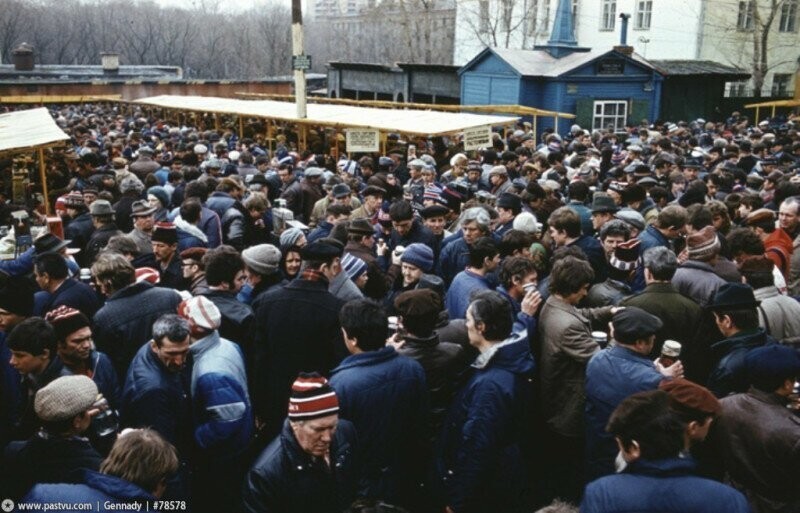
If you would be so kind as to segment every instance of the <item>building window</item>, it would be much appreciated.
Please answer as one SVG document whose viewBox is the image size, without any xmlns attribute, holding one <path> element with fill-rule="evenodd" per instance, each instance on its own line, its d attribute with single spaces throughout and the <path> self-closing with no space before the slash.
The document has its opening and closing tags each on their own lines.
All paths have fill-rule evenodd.
<svg viewBox="0 0 800 513">
<path fill-rule="evenodd" d="M 609 31 L 614 30 L 615 26 L 616 12 L 616 0 L 602 0 L 602 6 L 601 25 L 600 29 Z"/>
<path fill-rule="evenodd" d="M 784 4 L 781 7 L 781 12 L 779 24 L 779 32 L 796 32 L 797 28 L 797 23 L 796 25 L 798 1 L 796 0 L 786 0 Z"/>
<path fill-rule="evenodd" d="M 748 81 L 740 81 L 736 82 L 727 82 L 725 86 L 725 97 L 743 97 L 750 96 L 749 92 Z"/>
<path fill-rule="evenodd" d="M 773 96 L 789 96 L 789 86 L 791 81 L 792 75 L 790 74 L 777 74 L 777 73 L 773 75 L 771 94 Z"/>
<path fill-rule="evenodd" d="M 616 132 L 624 131 L 627 119 L 627 102 L 614 100 L 612 101 L 594 101 L 593 129 L 605 129 L 609 128 Z"/>
<path fill-rule="evenodd" d="M 738 8 L 737 28 L 740 30 L 753 30 L 754 14 L 754 0 L 748 0 L 744 1 L 739 1 Z"/>
<path fill-rule="evenodd" d="M 651 25 L 652 9 L 652 0 L 638 0 L 636 4 L 636 11 L 634 28 L 641 30 L 649 30 Z"/>
</svg>

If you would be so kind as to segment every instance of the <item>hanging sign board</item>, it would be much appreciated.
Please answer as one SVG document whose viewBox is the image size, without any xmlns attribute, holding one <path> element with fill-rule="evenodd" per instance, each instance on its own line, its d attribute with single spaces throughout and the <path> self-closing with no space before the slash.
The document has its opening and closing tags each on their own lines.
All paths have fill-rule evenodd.
<svg viewBox="0 0 800 513">
<path fill-rule="evenodd" d="M 492 133 L 491 126 L 482 126 L 478 127 L 470 128 L 464 130 L 464 150 L 468 151 L 473 150 L 490 147 L 492 146 Z"/>
<path fill-rule="evenodd" d="M 348 129 L 346 132 L 346 152 L 366 153 L 379 152 L 380 136 L 379 130 L 367 129 Z"/>
</svg>

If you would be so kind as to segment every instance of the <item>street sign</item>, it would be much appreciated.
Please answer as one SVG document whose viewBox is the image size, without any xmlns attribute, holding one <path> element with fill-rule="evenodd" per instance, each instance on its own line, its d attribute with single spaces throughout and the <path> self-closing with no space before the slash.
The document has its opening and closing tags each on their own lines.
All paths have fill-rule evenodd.
<svg viewBox="0 0 800 513">
<path fill-rule="evenodd" d="M 312 64 L 311 60 L 311 56 L 305 55 L 292 55 L 292 66 L 293 70 L 307 70 L 311 68 Z"/>
<path fill-rule="evenodd" d="M 476 150 L 493 146 L 492 145 L 492 133 L 491 126 L 482 126 L 465 129 L 464 132 L 464 150 L 468 151 L 472 150 Z"/>
<path fill-rule="evenodd" d="M 380 135 L 379 130 L 367 129 L 346 129 L 346 150 L 348 153 L 353 152 L 375 152 L 379 151 Z"/>
</svg>

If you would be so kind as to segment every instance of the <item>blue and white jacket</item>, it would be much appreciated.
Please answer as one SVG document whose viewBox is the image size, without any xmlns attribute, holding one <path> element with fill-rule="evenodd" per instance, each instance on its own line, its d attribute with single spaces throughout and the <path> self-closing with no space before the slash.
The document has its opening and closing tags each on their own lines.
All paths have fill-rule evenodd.
<svg viewBox="0 0 800 513">
<path fill-rule="evenodd" d="M 220 337 L 216 331 L 193 343 L 189 348 L 194 361 L 192 371 L 190 391 L 192 399 L 194 417 L 194 440 L 204 454 L 211 458 L 217 457 L 226 459 L 238 456 L 246 449 L 254 431 L 253 411 L 249 397 L 243 356 L 239 348 L 235 343 Z"/>
</svg>

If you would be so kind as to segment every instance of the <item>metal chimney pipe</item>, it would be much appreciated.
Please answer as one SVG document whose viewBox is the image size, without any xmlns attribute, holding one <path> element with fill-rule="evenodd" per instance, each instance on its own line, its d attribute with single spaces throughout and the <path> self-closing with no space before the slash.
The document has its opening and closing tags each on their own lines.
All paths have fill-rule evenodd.
<svg viewBox="0 0 800 513">
<path fill-rule="evenodd" d="M 619 17 L 621 21 L 620 46 L 627 46 L 628 21 L 632 15 L 624 13 L 620 13 Z"/>
</svg>

